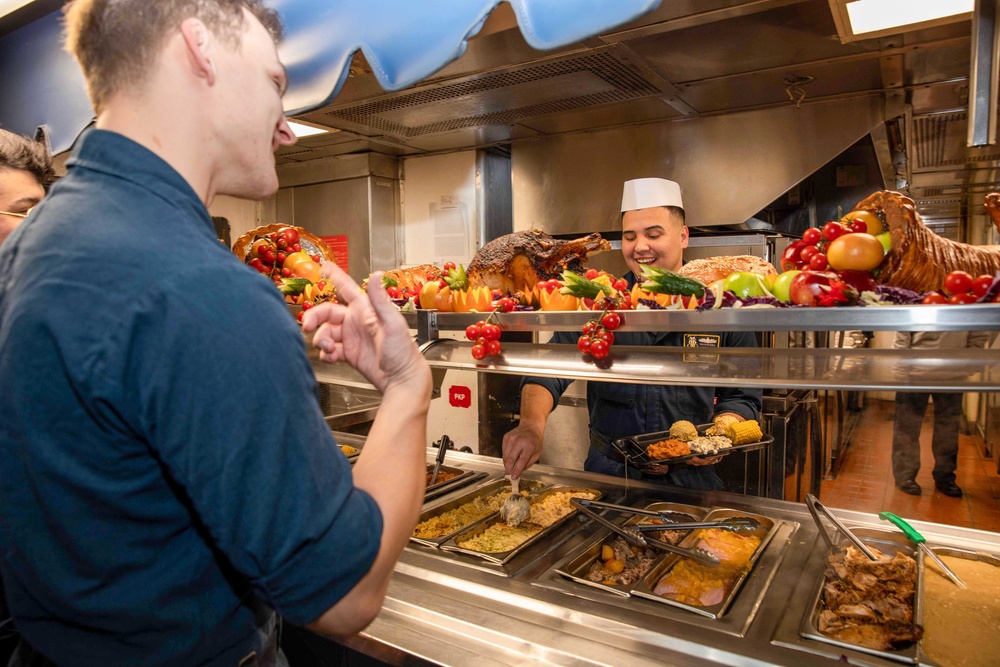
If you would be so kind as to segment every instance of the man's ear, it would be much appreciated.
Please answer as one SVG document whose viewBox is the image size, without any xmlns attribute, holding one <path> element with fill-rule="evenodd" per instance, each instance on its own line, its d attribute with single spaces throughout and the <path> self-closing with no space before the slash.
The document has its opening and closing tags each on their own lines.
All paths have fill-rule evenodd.
<svg viewBox="0 0 1000 667">
<path fill-rule="evenodd" d="M 199 19 L 189 18 L 183 21 L 180 26 L 180 31 L 185 44 L 188 63 L 195 75 L 200 78 L 204 78 L 209 85 L 214 85 L 216 76 L 215 65 L 211 55 L 213 43 L 213 35 Z"/>
<path fill-rule="evenodd" d="M 689 237 L 689 228 L 685 225 L 681 227 L 680 235 L 681 241 L 681 247 L 685 249 L 688 245 Z"/>
</svg>

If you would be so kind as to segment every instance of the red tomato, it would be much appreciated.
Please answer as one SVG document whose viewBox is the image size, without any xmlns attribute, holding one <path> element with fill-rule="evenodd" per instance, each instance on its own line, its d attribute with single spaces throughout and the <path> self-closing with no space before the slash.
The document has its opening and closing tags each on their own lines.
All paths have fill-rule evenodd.
<svg viewBox="0 0 1000 667">
<path fill-rule="evenodd" d="M 628 289 L 628 284 L 626 280 L 622 279 L 618 279 L 613 282 L 612 287 L 617 291 L 622 292 Z"/>
<path fill-rule="evenodd" d="M 921 303 L 928 305 L 939 305 L 948 303 L 948 299 L 942 294 L 938 292 L 932 292 L 924 296 Z"/>
<path fill-rule="evenodd" d="M 509 297 L 503 297 L 497 302 L 497 307 L 504 312 L 512 312 L 515 308 L 517 304 L 515 300 Z"/>
<path fill-rule="evenodd" d="M 536 283 L 536 289 L 540 291 L 545 290 L 546 290 L 547 286 L 547 282 L 543 280 L 541 280 Z"/>
<path fill-rule="evenodd" d="M 984 274 L 975 279 L 971 287 L 971 292 L 977 296 L 975 297 L 981 297 L 986 294 L 994 279 L 993 276 Z"/>
<path fill-rule="evenodd" d="M 963 294 L 967 292 L 971 289 L 973 283 L 973 279 L 971 275 L 964 271 L 953 271 L 946 276 L 944 283 L 944 290 L 951 294 Z"/>
<path fill-rule="evenodd" d="M 817 252 L 811 256 L 808 262 L 810 269 L 816 271 L 824 271 L 828 266 L 828 260 L 827 256 L 821 252 Z"/>
<path fill-rule="evenodd" d="M 822 237 L 828 241 L 832 241 L 850 231 L 838 222 L 830 221 L 825 223 L 822 229 Z"/>
<path fill-rule="evenodd" d="M 597 336 L 602 340 L 608 344 L 609 346 L 614 344 L 615 339 L 615 335 L 612 331 L 604 330 Z"/>
<path fill-rule="evenodd" d="M 606 329 L 612 331 L 618 328 L 621 323 L 621 316 L 615 312 L 607 312 L 601 319 L 601 325 Z"/>
<path fill-rule="evenodd" d="M 402 294 L 400 290 L 397 286 L 387 286 L 386 291 L 387 295 L 392 299 L 398 299 L 402 298 Z"/>
<path fill-rule="evenodd" d="M 290 247 L 297 243 L 300 243 L 300 236 L 298 231 L 292 227 L 283 227 L 278 230 L 278 244 L 284 243 L 285 247 Z"/>
<path fill-rule="evenodd" d="M 816 254 L 820 252 L 819 248 L 814 245 L 807 245 L 802 247 L 799 255 L 802 261 L 808 263 L 811 258 Z"/>
<path fill-rule="evenodd" d="M 562 285 L 560 281 L 556 279 L 551 279 L 546 281 L 545 288 L 550 293 L 562 287 Z"/>
<path fill-rule="evenodd" d="M 850 222 L 850 231 L 856 233 L 868 233 L 868 226 L 866 222 L 860 218 L 856 218 Z"/>
<path fill-rule="evenodd" d="M 482 336 L 488 341 L 496 341 L 500 339 L 501 335 L 501 330 L 499 326 L 494 324 L 487 324 L 482 329 Z"/>
<path fill-rule="evenodd" d="M 450 262 L 445 262 L 443 266 L 444 271 L 449 271 L 457 268 L 456 264 L 454 262 L 448 261 Z"/>
<path fill-rule="evenodd" d="M 802 235 L 802 239 L 806 244 L 813 245 L 819 243 L 822 239 L 822 232 L 817 228 L 807 228 Z"/>
<path fill-rule="evenodd" d="M 488 355 L 492 356 L 499 355 L 502 351 L 502 345 L 499 340 L 488 340 L 486 346 L 486 351 Z"/>
<path fill-rule="evenodd" d="M 578 348 L 582 353 L 586 354 L 590 353 L 591 338 L 587 335 L 582 335 L 578 340 Z"/>
<path fill-rule="evenodd" d="M 948 297 L 948 302 L 952 304 L 969 304 L 976 303 L 977 297 L 970 292 L 964 293 L 955 293 Z"/>
<path fill-rule="evenodd" d="M 592 321 L 585 324 L 582 329 L 582 334 L 586 336 L 590 336 L 594 331 L 597 325 Z"/>
<path fill-rule="evenodd" d="M 593 268 L 589 268 L 585 273 L 585 278 L 588 280 L 592 280 L 596 279 L 599 275 L 598 269 Z"/>
<path fill-rule="evenodd" d="M 485 346 L 476 344 L 472 348 L 471 353 L 474 359 L 478 361 L 485 359 L 487 355 L 487 351 Z"/>
<path fill-rule="evenodd" d="M 479 337 L 481 332 L 479 327 L 475 325 L 469 325 L 466 329 L 465 334 L 467 339 L 471 341 L 475 341 Z"/>
<path fill-rule="evenodd" d="M 607 342 L 601 339 L 594 340 L 591 340 L 589 350 L 591 355 L 596 359 L 605 359 L 608 355 L 610 346 Z"/>
</svg>

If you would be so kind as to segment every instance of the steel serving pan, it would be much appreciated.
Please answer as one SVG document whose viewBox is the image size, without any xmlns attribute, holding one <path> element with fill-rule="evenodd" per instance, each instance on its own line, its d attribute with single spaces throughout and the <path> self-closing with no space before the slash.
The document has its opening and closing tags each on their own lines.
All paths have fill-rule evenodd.
<svg viewBox="0 0 1000 667">
<path fill-rule="evenodd" d="M 471 482 L 472 478 L 476 476 L 476 471 L 465 470 L 461 468 L 442 465 L 439 470 L 439 479 L 434 485 L 430 485 L 425 488 L 425 499 L 430 495 L 446 487 L 450 488 L 463 486 Z M 426 467 L 427 479 L 432 475 L 435 465 L 434 463 L 428 463 Z M 441 478 L 447 475 L 446 479 Z"/>
<path fill-rule="evenodd" d="M 665 576 L 685 558 L 674 555 L 668 555 L 654 566 L 631 590 L 632 595 L 685 609 L 692 612 L 715 619 L 721 618 L 732 603 L 746 579 L 751 575 L 754 565 L 766 548 L 780 525 L 781 521 L 758 514 L 731 509 L 712 509 L 703 519 L 709 521 L 735 517 L 749 517 L 757 520 L 761 526 L 755 531 L 737 533 L 742 536 L 754 536 L 761 540 L 748 561 L 738 572 L 732 575 L 728 589 L 724 592 L 722 600 L 715 604 L 702 606 L 678 601 L 656 594 L 654 590 L 661 579 Z M 680 543 L 684 547 L 692 547 L 697 544 L 703 528 L 693 532 Z M 699 568 L 712 568 L 698 565 Z"/>
<path fill-rule="evenodd" d="M 499 515 L 486 519 L 454 535 L 440 546 L 442 550 L 461 553 L 499 564 L 504 564 L 523 552 L 531 546 L 552 533 L 569 519 L 577 514 L 574 510 L 552 524 L 531 535 L 515 547 L 507 551 L 491 553 L 484 552 L 465 547 L 460 544 L 479 536 L 496 525 L 505 525 Z M 550 496 L 559 493 L 589 493 L 593 499 L 599 499 L 602 495 L 598 489 L 553 485 L 541 491 L 531 498 L 532 505 L 543 501 Z M 534 527 L 527 521 L 521 524 L 518 528 L 529 529 Z"/>
<path fill-rule="evenodd" d="M 928 608 L 928 596 L 926 583 L 928 576 L 943 576 L 938 573 L 927 574 L 928 569 L 932 570 L 937 566 L 929 564 L 924 551 L 920 549 L 918 561 L 918 580 L 920 584 L 918 590 L 920 601 L 917 607 L 918 611 L 915 617 L 918 624 L 923 625 Z M 996 576 L 1000 578 L 1000 556 L 988 553 L 948 547 L 927 547 L 934 551 L 937 556 L 946 556 L 986 563 L 997 568 Z M 922 665 L 938 666 L 942 664 L 936 661 L 926 653 L 926 648 L 928 637 L 925 635 L 918 644 L 917 649 L 918 662 Z M 996 630 L 985 623 L 977 625 L 983 633 L 991 633 Z M 974 650 L 982 651 L 981 647 Z"/>
<path fill-rule="evenodd" d="M 570 555 L 555 567 L 554 571 L 560 575 L 577 583 L 627 597 L 637 581 L 626 585 L 591 581 L 587 576 L 593 567 L 599 562 L 602 546 L 613 544 L 616 534 L 608 532 L 602 532 Z M 655 502 L 643 506 L 642 509 L 659 512 L 666 511 L 687 515 L 692 520 L 700 520 L 708 514 L 709 509 L 690 505 L 666 502 Z M 629 526 L 648 521 L 653 518 L 634 515 L 626 520 L 622 525 Z M 650 566 L 651 568 L 663 555 L 659 554 Z"/>
<path fill-rule="evenodd" d="M 805 638 L 827 643 L 840 648 L 857 651 L 889 660 L 912 664 L 916 664 L 918 647 L 916 642 L 911 646 L 903 649 L 883 651 L 850 643 L 826 636 L 819 631 L 818 619 L 823 607 L 822 595 L 825 583 L 825 575 L 821 573 L 813 598 L 813 604 L 807 608 L 800 627 L 800 635 Z M 850 529 L 854 535 L 870 547 L 874 547 L 890 558 L 900 552 L 917 559 L 917 552 L 911 541 L 896 530 L 889 531 L 858 527 Z M 921 577 L 918 569 L 914 605 L 914 620 L 921 618 Z M 838 546 L 843 547 L 851 543 L 842 535 Z"/>
<path fill-rule="evenodd" d="M 501 478 L 488 481 L 466 493 L 441 505 L 423 511 L 419 517 L 418 526 L 422 523 L 452 511 L 464 505 L 472 503 L 477 499 L 490 497 L 510 490 L 510 483 L 505 479 Z M 452 535 L 496 514 L 495 510 L 437 537 L 419 537 L 415 535 L 410 536 L 410 541 L 429 546 L 438 547 L 449 539 Z M 522 477 L 520 481 L 521 490 L 531 495 L 538 492 L 547 486 L 544 482 L 530 480 Z"/>
<path fill-rule="evenodd" d="M 670 439 L 669 430 L 626 437 L 613 441 L 612 446 L 632 465 L 642 470 L 654 465 L 667 465 L 681 463 L 697 457 L 723 456 L 736 452 L 744 452 L 753 451 L 768 447 L 773 443 L 774 437 L 766 434 L 760 441 L 733 446 L 706 453 L 694 453 L 687 455 L 662 459 L 650 459 L 647 453 L 647 447 L 651 444 L 665 440 Z M 703 424 L 696 427 L 700 436 L 704 436 L 707 430 L 713 424 Z"/>
</svg>

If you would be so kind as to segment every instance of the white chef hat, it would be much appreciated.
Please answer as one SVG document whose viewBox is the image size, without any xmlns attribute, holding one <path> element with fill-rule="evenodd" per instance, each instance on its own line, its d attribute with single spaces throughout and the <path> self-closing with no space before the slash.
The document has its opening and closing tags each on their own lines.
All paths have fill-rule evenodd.
<svg viewBox="0 0 1000 667">
<path fill-rule="evenodd" d="M 676 182 L 660 178 L 641 178 L 626 181 L 624 185 L 621 209 L 622 213 L 633 210 L 664 206 L 673 206 L 683 209 L 680 186 Z"/>
</svg>

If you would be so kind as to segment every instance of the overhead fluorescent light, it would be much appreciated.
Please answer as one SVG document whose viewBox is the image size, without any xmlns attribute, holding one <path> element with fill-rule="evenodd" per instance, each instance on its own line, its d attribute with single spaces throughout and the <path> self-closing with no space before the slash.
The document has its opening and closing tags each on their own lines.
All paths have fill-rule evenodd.
<svg viewBox="0 0 1000 667">
<path fill-rule="evenodd" d="M 879 38 L 914 30 L 926 29 L 970 19 L 976 0 L 829 0 L 829 4 L 842 44 L 859 40 Z"/>
<path fill-rule="evenodd" d="M 319 134 L 331 132 L 331 129 L 317 126 L 309 125 L 300 122 L 290 121 L 289 119 L 288 123 L 296 137 L 300 138 Z"/>
<path fill-rule="evenodd" d="M 857 35 L 936 20 L 973 11 L 975 0 L 857 0 L 847 3 L 846 7 L 850 20 L 853 33 Z"/>
<path fill-rule="evenodd" d="M 7 15 L 31 3 L 34 0 L 0 0 L 0 17 Z"/>
</svg>

